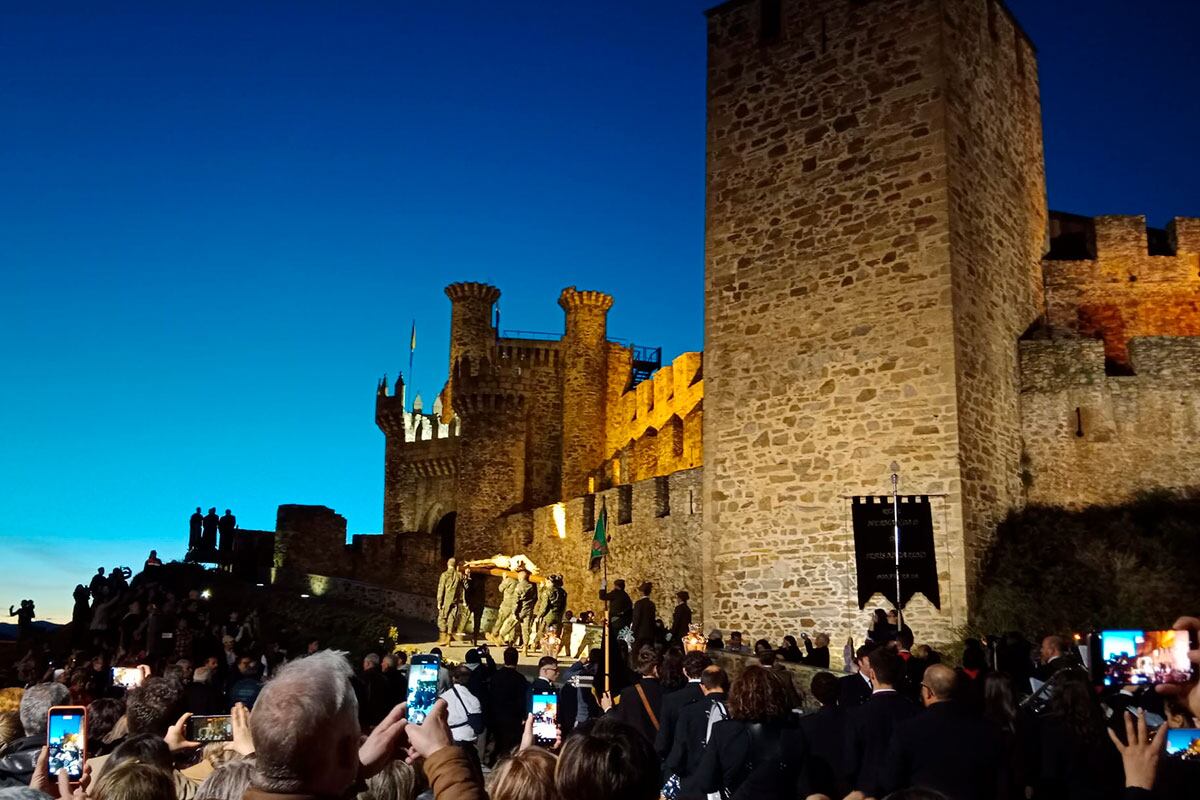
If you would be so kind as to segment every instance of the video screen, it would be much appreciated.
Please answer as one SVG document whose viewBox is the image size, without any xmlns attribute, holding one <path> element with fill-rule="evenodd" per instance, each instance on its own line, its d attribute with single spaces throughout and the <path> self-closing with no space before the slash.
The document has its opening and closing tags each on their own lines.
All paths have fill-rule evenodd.
<svg viewBox="0 0 1200 800">
<path fill-rule="evenodd" d="M 188 721 L 188 738 L 192 741 L 204 743 L 229 741 L 233 740 L 232 718 L 228 715 L 216 715 L 212 716 L 192 716 Z"/>
<path fill-rule="evenodd" d="M 1200 761 L 1200 729 L 1193 728 L 1167 729 L 1166 752 L 1168 756 L 1188 761 Z"/>
<path fill-rule="evenodd" d="M 540 744 L 553 744 L 557 738 L 557 696 L 553 694 L 540 694 L 533 695 L 531 711 L 533 718 L 533 732 L 535 740 Z"/>
<path fill-rule="evenodd" d="M 112 670 L 112 679 L 114 684 L 121 686 L 128 690 L 140 686 L 142 682 L 143 675 L 140 669 L 136 667 L 114 667 Z"/>
<path fill-rule="evenodd" d="M 1118 630 L 1101 632 L 1100 653 L 1104 686 L 1169 684 L 1189 682 L 1192 677 L 1193 667 L 1188 657 L 1190 638 L 1188 631 L 1159 631 Z"/>
<path fill-rule="evenodd" d="M 409 669 L 407 704 L 407 718 L 409 723 L 420 724 L 424 721 L 430 709 L 437 698 L 438 670 L 438 662 L 419 662 L 414 659 Z"/>
<path fill-rule="evenodd" d="M 47 740 L 49 755 L 49 773 L 55 775 L 65 768 L 71 781 L 78 781 L 82 778 L 85 753 L 85 718 L 83 713 L 64 713 L 52 712 L 49 717 Z"/>
</svg>

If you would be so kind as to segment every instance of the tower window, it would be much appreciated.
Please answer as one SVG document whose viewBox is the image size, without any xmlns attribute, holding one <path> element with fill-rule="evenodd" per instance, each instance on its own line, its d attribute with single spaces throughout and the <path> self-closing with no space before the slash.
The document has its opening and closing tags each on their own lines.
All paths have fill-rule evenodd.
<svg viewBox="0 0 1200 800">
<path fill-rule="evenodd" d="M 760 42 L 766 44 L 778 41 L 782 33 L 782 0 L 760 0 Z"/>
</svg>

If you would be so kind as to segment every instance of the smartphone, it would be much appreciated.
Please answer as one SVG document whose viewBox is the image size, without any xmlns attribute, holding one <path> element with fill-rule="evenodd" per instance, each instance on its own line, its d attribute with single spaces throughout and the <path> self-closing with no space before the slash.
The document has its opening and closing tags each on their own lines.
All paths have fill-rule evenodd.
<svg viewBox="0 0 1200 800">
<path fill-rule="evenodd" d="M 221 715 L 199 716 L 194 715 L 188 719 L 187 728 L 187 737 L 190 741 L 204 743 L 233 741 L 232 719 L 230 715 Z"/>
<path fill-rule="evenodd" d="M 114 685 L 118 685 L 128 689 L 136 688 L 141 685 L 143 678 L 142 671 L 137 667 L 112 667 L 112 681 Z"/>
<path fill-rule="evenodd" d="M 429 654 L 415 655 L 411 660 L 409 668 L 407 700 L 407 719 L 410 724 L 422 724 L 436 699 L 440 664 L 440 656 Z"/>
<path fill-rule="evenodd" d="M 1166 745 L 1166 755 L 1188 761 L 1200 761 L 1200 729 L 1191 728 L 1167 729 L 1163 728 L 1159 731 L 1165 730 L 1167 736 Z"/>
<path fill-rule="evenodd" d="M 82 779 L 84 762 L 86 758 L 86 709 L 81 706 L 53 706 L 48 711 L 47 740 L 49 771 L 52 778 L 65 768 L 71 783 L 77 783 Z"/>
<path fill-rule="evenodd" d="M 533 718 L 533 732 L 535 743 L 544 746 L 552 745 L 557 740 L 557 695 L 550 693 L 545 694 L 539 693 L 532 696 L 531 711 Z"/>
<path fill-rule="evenodd" d="M 1196 636 L 1194 632 L 1182 631 L 1105 630 L 1092 637 L 1092 675 L 1105 686 L 1177 684 L 1190 682 L 1196 679 L 1196 665 L 1189 660 L 1189 650 L 1196 648 Z"/>
</svg>

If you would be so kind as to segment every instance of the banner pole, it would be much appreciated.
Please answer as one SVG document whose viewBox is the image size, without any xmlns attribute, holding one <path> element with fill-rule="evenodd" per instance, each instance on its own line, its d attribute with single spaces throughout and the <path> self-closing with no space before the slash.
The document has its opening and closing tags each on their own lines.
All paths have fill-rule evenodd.
<svg viewBox="0 0 1200 800">
<path fill-rule="evenodd" d="M 895 602 L 897 613 L 897 636 L 903 628 L 903 610 L 901 606 L 901 597 L 900 529 L 898 509 L 898 465 L 895 461 L 890 464 L 891 473 L 894 537 L 895 591 Z"/>
</svg>

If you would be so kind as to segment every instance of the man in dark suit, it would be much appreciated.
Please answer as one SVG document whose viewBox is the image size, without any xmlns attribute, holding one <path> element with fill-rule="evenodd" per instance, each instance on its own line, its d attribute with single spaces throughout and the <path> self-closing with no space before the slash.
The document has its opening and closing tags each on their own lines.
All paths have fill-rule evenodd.
<svg viewBox="0 0 1200 800">
<path fill-rule="evenodd" d="M 802 664 L 823 669 L 828 669 L 830 664 L 829 637 L 826 633 L 818 633 L 814 641 L 806 634 L 801 634 L 806 653 L 801 660 Z"/>
<path fill-rule="evenodd" d="M 913 788 L 934 790 L 957 800 L 995 800 L 999 797 L 1002 745 L 993 727 L 953 699 L 957 677 L 953 669 L 938 663 L 926 669 L 919 689 L 927 712 L 897 723 L 884 762 L 880 796 L 894 790 Z"/>
<path fill-rule="evenodd" d="M 491 678 L 489 684 L 489 702 L 485 705 L 491 717 L 487 724 L 494 737 L 496 757 L 505 756 L 519 744 L 528 710 L 527 702 L 529 682 L 517 669 L 519 654 L 515 648 L 507 647 L 503 655 L 504 664 Z"/>
<path fill-rule="evenodd" d="M 624 579 L 616 579 L 614 583 L 614 590 L 607 591 L 607 581 L 602 581 L 598 599 L 607 603 L 608 631 L 610 641 L 615 641 L 621 630 L 630 624 L 632 613 L 632 602 L 625 589 L 626 585 Z"/>
<path fill-rule="evenodd" d="M 866 666 L 868 654 L 876 647 L 869 644 L 864 644 L 858 648 L 855 657 L 855 662 L 858 667 L 858 672 L 843 676 L 838 679 L 838 706 L 847 709 L 862 705 L 871 697 L 872 687 Z"/>
<path fill-rule="evenodd" d="M 700 683 L 702 672 L 712 664 L 711 659 L 704 652 L 689 652 L 683 657 L 682 667 L 688 683 L 664 696 L 659 729 L 655 741 L 655 748 L 660 759 L 665 759 L 672 749 L 675 732 L 679 716 L 684 708 L 702 699 L 704 695 Z"/>
<path fill-rule="evenodd" d="M 638 654 L 637 663 L 638 680 L 635 684 L 624 689 L 614 701 L 608 694 L 602 698 L 601 703 L 607 715 L 617 719 L 635 728 L 653 746 L 660 724 L 663 693 L 658 677 L 660 659 L 654 648 L 645 648 Z"/>
<path fill-rule="evenodd" d="M 634 638 L 632 657 L 636 660 L 640 649 L 647 646 L 653 647 L 656 636 L 656 628 L 655 624 L 657 617 L 656 607 L 650 597 L 653 588 L 651 582 L 644 582 L 639 586 L 640 597 L 632 606 L 632 631 Z"/>
<path fill-rule="evenodd" d="M 708 738 L 710 720 L 720 720 L 726 718 L 725 704 L 729 683 L 728 675 L 717 665 L 707 667 L 702 671 L 699 685 L 703 698 L 682 708 L 673 735 L 671 748 L 663 763 L 664 780 L 672 774 L 677 775 L 682 779 L 694 772 L 701 760 Z"/>
<path fill-rule="evenodd" d="M 528 696 L 531 701 L 534 694 L 557 694 L 557 688 L 555 683 L 561 670 L 557 658 L 550 656 L 543 656 L 538 662 L 538 675 L 530 685 Z"/>
<path fill-rule="evenodd" d="M 852 790 L 862 791 L 867 797 L 883 797 L 883 764 L 896 724 L 919 713 L 919 708 L 895 689 L 903 678 L 904 663 L 895 650 L 887 647 L 878 647 L 869 652 L 862 667 L 873 687 L 872 695 L 866 703 L 850 711 L 846 724 L 844 763 L 843 774 Z"/>
<path fill-rule="evenodd" d="M 799 725 L 808 755 L 803 796 L 821 794 L 834 798 L 844 798 L 849 792 L 849 787 L 842 774 L 844 756 L 846 710 L 838 707 L 838 680 L 831 672 L 821 672 L 814 676 L 810 686 L 811 692 L 821 705 L 819 711 L 800 717 Z"/>
<path fill-rule="evenodd" d="M 1067 646 L 1065 638 L 1057 635 L 1048 635 L 1043 638 L 1040 650 L 1040 664 L 1034 671 L 1032 676 L 1043 683 L 1047 682 L 1060 670 L 1071 665 L 1072 661 L 1067 654 Z"/>
</svg>

